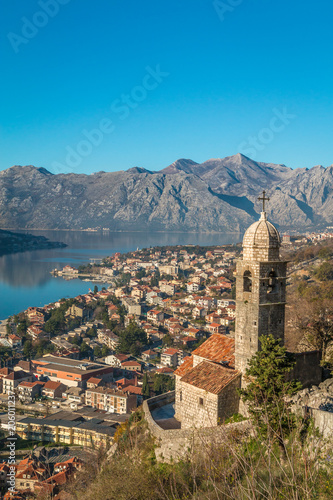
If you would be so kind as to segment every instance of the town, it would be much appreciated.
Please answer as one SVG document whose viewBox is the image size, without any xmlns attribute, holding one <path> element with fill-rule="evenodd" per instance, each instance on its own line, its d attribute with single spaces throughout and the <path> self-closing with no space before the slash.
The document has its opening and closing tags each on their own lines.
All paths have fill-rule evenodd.
<svg viewBox="0 0 333 500">
<path fill-rule="evenodd" d="M 77 268 L 67 265 L 61 270 L 54 270 L 53 275 L 73 278 L 89 276 L 92 281 L 109 283 L 108 288 L 95 286 L 85 294 L 39 307 L 32 307 L 2 322 L 0 329 L 1 366 L 0 370 L 1 438 L 3 463 L 0 464 L 0 486 L 4 492 L 10 485 L 14 473 L 17 498 L 25 498 L 26 492 L 34 494 L 41 492 L 56 494 L 70 478 L 74 478 L 89 456 L 97 450 L 109 450 L 116 441 L 118 432 L 144 400 L 175 389 L 175 372 L 192 353 L 198 353 L 203 342 L 220 334 L 234 342 L 236 309 L 235 302 L 235 264 L 241 255 L 242 245 L 229 245 L 217 247 L 188 246 L 160 247 L 139 250 L 125 254 L 117 253 L 102 260 Z M 24 458 L 16 462 L 12 473 L 9 466 L 8 451 L 4 447 L 8 435 L 15 435 L 17 453 Z M 284 236 L 283 252 L 305 248 L 314 238 L 292 238 Z M 16 410 L 14 430 L 10 415 L 10 402 L 14 397 Z M 289 266 L 289 271 L 299 273 L 301 264 Z"/>
<path fill-rule="evenodd" d="M 80 460 L 74 447 L 95 448 L 111 445 L 118 428 L 146 398 L 174 389 L 174 371 L 192 351 L 211 335 L 217 333 L 233 336 L 235 316 L 234 283 L 234 263 L 241 250 L 238 245 L 221 247 L 162 247 L 139 250 L 126 254 L 117 253 L 98 264 L 76 267 L 66 266 L 56 275 L 67 277 L 90 275 L 95 281 L 109 279 L 110 286 L 99 290 L 97 285 L 86 294 L 40 307 L 32 307 L 4 321 L 0 328 L 1 367 L 0 371 L 1 415 L 2 432 L 6 433 L 10 427 L 6 411 L 9 395 L 14 394 L 16 398 L 16 435 L 20 442 L 42 445 L 66 446 L 72 451 L 60 465 L 55 466 L 51 476 L 45 476 L 47 467 L 40 467 L 41 458 L 27 457 L 16 466 L 16 489 L 38 491 L 45 486 L 55 492 L 59 486 L 58 475 L 62 471 L 61 482 L 76 470 L 72 460 Z M 2 488 L 9 481 L 8 466 L 5 461 L 1 466 Z M 24 470 L 29 477 L 28 481 L 18 481 Z"/>
</svg>

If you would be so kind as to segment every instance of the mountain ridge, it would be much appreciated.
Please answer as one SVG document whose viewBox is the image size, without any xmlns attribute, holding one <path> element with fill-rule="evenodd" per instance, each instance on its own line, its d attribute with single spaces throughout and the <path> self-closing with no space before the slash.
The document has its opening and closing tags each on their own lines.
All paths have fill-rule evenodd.
<svg viewBox="0 0 333 500">
<path fill-rule="evenodd" d="M 54 174 L 42 167 L 16 165 L 0 172 L 0 227 L 60 229 L 86 229 L 90 227 L 107 227 L 111 230 L 194 231 L 243 231 L 258 218 L 261 208 L 258 198 L 264 188 L 270 198 L 267 208 L 267 214 L 270 220 L 282 229 L 293 230 L 322 228 L 333 224 L 333 166 L 325 167 L 318 165 L 309 169 L 295 169 L 279 164 L 257 162 L 241 154 L 224 158 L 210 159 L 200 164 L 190 159 L 179 159 L 158 172 L 139 167 L 133 167 L 125 171 L 109 172 L 100 171 L 93 174 Z"/>
</svg>

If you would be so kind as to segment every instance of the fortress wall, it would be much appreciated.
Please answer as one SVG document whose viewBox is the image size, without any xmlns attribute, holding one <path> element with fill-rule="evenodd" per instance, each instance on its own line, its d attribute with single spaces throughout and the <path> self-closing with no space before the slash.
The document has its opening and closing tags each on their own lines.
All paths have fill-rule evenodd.
<svg viewBox="0 0 333 500">
<path fill-rule="evenodd" d="M 158 446 L 155 450 L 156 456 L 158 461 L 163 462 L 188 458 L 198 451 L 203 452 L 208 450 L 210 446 L 221 445 L 226 442 L 229 434 L 236 431 L 245 432 L 250 432 L 251 427 L 248 421 L 218 426 L 212 426 L 201 429 L 190 428 L 182 429 L 163 430 L 154 420 L 151 414 L 152 410 L 159 407 L 173 402 L 175 393 L 173 391 L 144 401 L 143 406 L 144 411 L 149 430 L 156 438 L 158 442 Z"/>
</svg>

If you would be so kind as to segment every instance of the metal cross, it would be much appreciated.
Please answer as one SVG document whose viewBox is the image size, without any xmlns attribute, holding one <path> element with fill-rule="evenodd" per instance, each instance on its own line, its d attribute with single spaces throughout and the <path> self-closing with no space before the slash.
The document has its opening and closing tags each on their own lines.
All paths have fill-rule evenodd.
<svg viewBox="0 0 333 500">
<path fill-rule="evenodd" d="M 265 212 L 265 201 L 269 201 L 270 199 L 271 198 L 264 196 L 266 195 L 266 191 L 264 189 L 263 192 L 263 197 L 258 197 L 258 200 L 263 202 L 263 212 Z"/>
</svg>

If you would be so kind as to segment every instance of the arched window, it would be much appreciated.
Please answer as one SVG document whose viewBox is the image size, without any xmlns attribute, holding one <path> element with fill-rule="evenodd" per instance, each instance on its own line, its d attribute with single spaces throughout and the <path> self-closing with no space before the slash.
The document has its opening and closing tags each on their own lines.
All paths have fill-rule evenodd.
<svg viewBox="0 0 333 500">
<path fill-rule="evenodd" d="M 252 292 L 252 273 L 249 271 L 245 271 L 243 277 L 243 291 L 246 292 Z"/>
<path fill-rule="evenodd" d="M 274 293 L 277 289 L 277 283 L 276 276 L 277 278 L 275 271 L 272 269 L 268 276 L 269 280 L 268 281 L 268 288 L 267 292 L 270 293 Z"/>
</svg>

